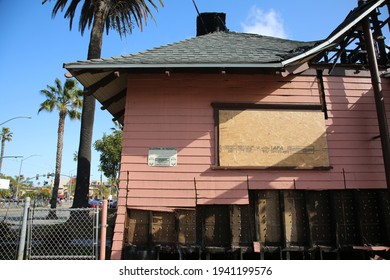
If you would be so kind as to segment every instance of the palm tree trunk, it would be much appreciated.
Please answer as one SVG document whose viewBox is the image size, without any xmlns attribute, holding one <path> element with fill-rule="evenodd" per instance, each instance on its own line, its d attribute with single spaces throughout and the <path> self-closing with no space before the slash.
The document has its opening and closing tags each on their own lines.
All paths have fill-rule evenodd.
<svg viewBox="0 0 390 280">
<path fill-rule="evenodd" d="M 2 137 L 1 143 L 1 147 L 0 162 L 0 175 L 1 173 L 2 165 L 4 154 L 5 143 L 5 139 L 3 138 Z"/>
<path fill-rule="evenodd" d="M 84 96 L 81 123 L 80 140 L 78 154 L 78 160 L 76 184 L 74 199 L 72 208 L 83 208 L 88 207 L 88 198 L 90 181 L 91 161 L 92 138 L 94 121 L 95 107 L 95 97 L 89 94 Z M 100 58 L 101 54 L 104 26 L 105 13 L 104 12 L 104 1 L 97 1 L 96 5 L 100 5 L 95 9 L 94 21 L 91 33 L 88 54 L 88 59 L 93 59 Z"/>
<path fill-rule="evenodd" d="M 63 143 L 64 129 L 65 123 L 66 113 L 60 111 L 59 115 L 58 134 L 57 144 L 56 163 L 55 172 L 54 183 L 52 192 L 52 196 L 50 202 L 50 206 L 51 210 L 49 213 L 49 217 L 52 218 L 56 218 L 56 214 L 54 210 L 52 209 L 56 209 L 57 203 L 58 193 L 60 181 L 61 166 L 62 160 Z"/>
</svg>

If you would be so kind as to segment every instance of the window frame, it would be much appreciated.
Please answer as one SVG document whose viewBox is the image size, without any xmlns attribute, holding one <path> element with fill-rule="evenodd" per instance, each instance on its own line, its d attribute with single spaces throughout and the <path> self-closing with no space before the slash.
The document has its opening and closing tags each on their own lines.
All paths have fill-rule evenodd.
<svg viewBox="0 0 390 280">
<path fill-rule="evenodd" d="M 326 166 L 312 166 L 308 167 L 292 166 L 220 166 L 220 143 L 219 114 L 220 110 L 241 110 L 241 111 L 249 109 L 260 110 L 293 110 L 297 111 L 301 110 L 306 111 L 312 111 L 323 112 L 323 107 L 321 104 L 305 103 L 234 103 L 216 102 L 212 102 L 211 105 L 213 109 L 214 121 L 214 163 L 210 168 L 217 170 L 227 170 L 244 169 L 249 170 L 254 169 L 265 170 L 263 169 L 278 170 L 293 170 L 297 169 L 312 170 L 329 170 L 333 168 L 330 163 Z M 324 117 L 324 123 L 326 118 Z M 325 128 L 325 134 L 326 132 L 326 126 Z"/>
</svg>

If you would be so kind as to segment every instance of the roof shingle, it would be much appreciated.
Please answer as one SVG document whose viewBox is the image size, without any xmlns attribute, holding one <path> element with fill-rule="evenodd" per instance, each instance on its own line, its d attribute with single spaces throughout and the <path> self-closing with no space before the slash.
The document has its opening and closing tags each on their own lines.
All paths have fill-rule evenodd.
<svg viewBox="0 0 390 280">
<path fill-rule="evenodd" d="M 291 56 L 292 53 L 296 54 L 295 50 L 305 50 L 314 46 L 318 42 L 302 42 L 254 34 L 230 32 L 216 32 L 205 35 L 196 37 L 133 54 L 105 59 L 78 61 L 77 64 L 99 64 L 103 63 L 116 64 L 125 64 L 129 65 L 134 64 L 151 64 L 155 65 L 162 64 L 227 64 L 252 64 L 275 63 L 280 62 L 287 57 Z"/>
</svg>

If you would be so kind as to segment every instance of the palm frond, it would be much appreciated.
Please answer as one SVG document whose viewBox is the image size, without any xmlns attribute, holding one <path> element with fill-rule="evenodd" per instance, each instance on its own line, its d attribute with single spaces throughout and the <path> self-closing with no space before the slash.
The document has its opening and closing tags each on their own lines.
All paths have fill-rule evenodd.
<svg viewBox="0 0 390 280">
<path fill-rule="evenodd" d="M 57 95 L 61 96 L 63 93 L 62 83 L 61 83 L 60 79 L 56 78 L 55 81 L 55 88 L 54 92 L 55 91 Z"/>
<path fill-rule="evenodd" d="M 55 102 L 54 102 L 50 99 L 45 100 L 43 103 L 40 104 L 40 109 L 39 107 L 38 113 L 42 112 L 40 111 L 45 111 L 52 112 L 56 106 Z"/>
<path fill-rule="evenodd" d="M 77 8 L 77 7 L 81 0 L 72 0 L 67 9 L 64 15 L 64 18 L 69 18 L 70 22 L 70 30 L 71 30 L 73 25 L 73 21 Z M 85 0 L 86 2 L 90 0 Z"/>
<path fill-rule="evenodd" d="M 13 134 L 8 127 L 2 127 L 2 129 L 0 133 L 0 137 L 2 141 L 11 141 L 12 139 Z"/>
<path fill-rule="evenodd" d="M 93 22 L 95 8 L 92 4 L 91 1 L 85 1 L 82 7 L 81 14 L 80 12 L 79 28 L 79 32 L 80 30 L 82 37 L 87 26 L 90 29 Z"/>
<path fill-rule="evenodd" d="M 102 0 L 105 7 L 105 16 L 104 20 L 106 33 L 108 34 L 111 29 L 117 31 L 121 38 L 131 33 L 135 25 L 142 31 L 147 22 L 148 17 L 154 21 L 155 20 L 151 10 L 158 11 L 158 6 L 154 0 Z M 82 36 L 86 28 L 90 29 L 93 23 L 96 10 L 101 1 L 84 0 L 80 13 L 79 24 L 79 30 Z M 63 12 L 65 9 L 64 17 L 70 20 L 70 29 L 72 29 L 74 19 L 78 6 L 82 0 L 57 0 L 52 11 L 52 17 L 55 17 L 59 11 Z M 158 3 L 164 8 L 163 0 L 158 0 Z M 51 0 L 42 0 L 42 5 L 47 2 L 51 2 Z"/>
<path fill-rule="evenodd" d="M 81 116 L 81 113 L 79 111 L 75 110 L 69 110 L 68 113 L 69 118 L 72 120 L 80 120 Z"/>
<path fill-rule="evenodd" d="M 55 80 L 55 86 L 47 85 L 47 89 L 44 89 L 40 91 L 47 99 L 42 103 L 40 105 L 38 112 L 45 111 L 51 112 L 56 109 L 66 115 L 71 111 L 74 110 L 76 111 L 82 107 L 82 90 L 78 86 L 77 81 L 73 79 L 67 79 L 63 86 L 60 80 L 57 77 Z M 76 115 L 73 112 L 72 115 Z"/>
<path fill-rule="evenodd" d="M 54 99 L 56 98 L 55 93 L 55 91 L 44 89 L 39 92 L 47 98 L 45 99 Z"/>
</svg>

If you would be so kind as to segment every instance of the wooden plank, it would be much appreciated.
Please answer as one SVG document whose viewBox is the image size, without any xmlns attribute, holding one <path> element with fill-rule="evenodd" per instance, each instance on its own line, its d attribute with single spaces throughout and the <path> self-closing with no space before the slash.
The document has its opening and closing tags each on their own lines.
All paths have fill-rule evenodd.
<svg viewBox="0 0 390 280">
<path fill-rule="evenodd" d="M 129 216 L 127 221 L 128 233 L 127 239 L 128 244 L 133 245 L 146 246 L 149 241 L 149 215 L 148 211 L 134 210 L 129 210 Z"/>
<path fill-rule="evenodd" d="M 177 237 L 175 222 L 175 214 L 167 212 L 157 212 L 153 211 L 152 214 L 152 239 L 154 244 L 171 244 L 171 245 L 176 243 Z"/>
<path fill-rule="evenodd" d="M 373 96 L 371 95 L 366 95 L 366 91 L 360 91 L 356 93 L 350 91 L 349 90 L 348 95 L 342 94 L 335 96 L 334 96 L 333 92 L 332 95 L 327 95 L 326 98 L 327 103 L 340 104 L 354 104 L 358 103 L 363 104 L 375 104 L 375 100 Z"/>
<path fill-rule="evenodd" d="M 311 247 L 321 246 L 325 246 L 329 247 L 334 248 L 336 243 L 335 237 L 335 233 L 334 224 L 332 219 L 333 215 L 330 202 L 329 191 L 308 191 L 305 193 L 306 201 L 306 206 L 309 225 L 310 239 Z"/>
<path fill-rule="evenodd" d="M 302 246 L 306 246 L 308 243 L 308 230 L 306 208 L 306 203 L 305 199 L 304 192 L 295 190 L 296 191 L 283 191 L 284 213 L 285 233 L 285 237 L 286 247 Z"/>
<path fill-rule="evenodd" d="M 246 189 L 237 190 L 237 189 L 217 190 L 212 190 L 214 189 L 209 190 L 205 189 L 201 189 L 201 190 L 197 189 L 197 198 L 200 199 L 210 199 L 208 200 L 217 199 L 238 199 L 236 198 L 248 199 L 248 193 Z"/>
<path fill-rule="evenodd" d="M 211 132 L 200 134 L 197 132 L 170 132 L 169 136 L 173 139 L 180 140 L 191 140 L 195 139 L 200 140 L 209 140 L 213 139 L 212 134 Z M 123 137 L 124 141 L 132 141 L 138 139 L 143 139 L 147 140 L 156 139 L 156 135 L 154 131 L 147 131 L 132 133 L 128 131 L 124 132 Z"/>
<path fill-rule="evenodd" d="M 345 157 L 341 157 L 337 158 L 337 164 L 344 165 L 352 165 L 357 164 L 355 165 L 371 164 L 378 165 L 383 164 L 383 158 L 381 157 L 367 157 L 358 156 L 351 158 Z"/>
<path fill-rule="evenodd" d="M 346 187 L 349 189 L 383 189 L 387 188 L 386 183 L 386 181 L 371 181 L 373 180 L 365 181 L 355 181 L 350 180 L 346 181 Z"/>
<path fill-rule="evenodd" d="M 334 141 L 338 141 L 345 144 L 347 142 L 353 144 L 351 145 L 355 145 L 356 140 L 357 142 L 366 143 L 366 146 L 359 146 L 362 147 L 367 147 L 368 144 L 370 148 L 375 148 L 377 149 L 381 147 L 380 145 L 380 141 L 379 139 L 375 140 L 372 139 L 372 134 L 358 133 L 339 133 L 337 134 L 333 133 L 329 133 L 328 132 L 327 137 L 328 142 Z M 351 147 L 354 148 L 355 146 Z"/>
<path fill-rule="evenodd" d="M 364 125 L 371 126 L 378 126 L 378 120 L 375 118 L 366 118 L 362 117 L 358 118 L 359 117 L 355 118 L 331 118 L 326 121 L 326 125 L 329 126 L 347 126 L 345 125 L 352 126 L 360 126 Z"/>
<path fill-rule="evenodd" d="M 390 242 L 390 198 L 389 191 L 390 190 L 387 189 L 383 190 L 377 190 L 377 197 L 380 209 L 379 214 L 381 220 L 382 230 L 384 238 L 384 244 L 389 244 Z"/>
<path fill-rule="evenodd" d="M 381 211 L 376 190 L 356 190 L 354 192 L 356 208 L 358 217 L 359 217 L 358 221 L 359 229 L 360 227 L 361 241 L 360 239 L 361 244 L 384 244 L 385 240 L 386 239 L 384 235 L 385 233 L 383 223 L 381 219 L 380 211 Z"/>
<path fill-rule="evenodd" d="M 174 139 L 176 140 L 168 139 L 135 139 L 137 140 L 132 140 L 129 144 L 133 147 L 148 147 L 146 148 L 153 147 L 175 147 L 179 149 L 184 149 L 184 148 L 188 149 L 195 148 L 193 149 L 200 148 L 210 148 L 210 140 L 199 140 L 193 139 L 192 141 L 190 140 L 182 140 Z"/>
<path fill-rule="evenodd" d="M 263 190 L 261 191 L 256 191 L 257 195 L 257 207 L 258 223 L 259 241 L 266 246 L 276 246 L 278 247 L 284 244 L 282 235 L 283 235 L 280 203 L 279 192 L 274 190 Z"/>
<path fill-rule="evenodd" d="M 185 246 L 191 246 L 196 245 L 197 238 L 196 231 L 197 226 L 196 221 L 196 211 L 192 210 L 182 210 L 178 209 L 180 210 L 176 210 L 176 217 L 178 221 L 178 241 L 180 245 Z"/>
<path fill-rule="evenodd" d="M 143 198 L 133 198 L 129 197 L 131 198 L 127 198 L 127 206 L 130 207 L 149 207 L 147 206 L 156 207 L 195 207 L 195 199 L 191 198 L 157 198 L 153 197 Z"/>
<path fill-rule="evenodd" d="M 230 205 L 230 218 L 231 240 L 231 245 L 233 248 L 246 246 L 252 246 L 252 240 L 253 242 L 252 233 L 252 225 L 251 218 L 249 214 L 249 205 Z"/>
<path fill-rule="evenodd" d="M 350 111 L 346 110 L 342 109 L 344 110 L 328 110 L 328 116 L 331 118 L 341 118 L 346 119 L 359 118 L 376 119 L 376 113 L 374 110 L 366 111 Z"/>
<path fill-rule="evenodd" d="M 340 180 L 336 181 L 337 180 L 329 181 L 323 181 L 319 180 L 311 181 L 306 181 L 300 180 L 295 183 L 295 187 L 296 189 L 305 190 L 321 190 L 344 189 L 345 187 L 345 183 L 343 179 L 342 181 L 342 174 L 340 174 Z"/>
<path fill-rule="evenodd" d="M 334 165 L 334 169 L 341 170 L 342 172 L 343 168 L 345 172 L 379 172 L 384 173 L 384 168 L 383 164 L 351 164 L 349 165 Z"/>
<path fill-rule="evenodd" d="M 333 111 L 375 111 L 375 105 L 373 104 L 359 104 L 361 103 L 350 104 L 344 103 L 346 104 L 341 104 L 327 103 L 327 106 L 328 110 Z"/>
<path fill-rule="evenodd" d="M 204 124 L 214 124 L 212 116 L 189 115 L 185 115 L 178 118 L 177 115 L 172 116 L 168 116 L 163 114 L 159 115 L 156 115 L 152 114 L 154 115 L 150 115 L 134 116 L 132 117 L 127 124 L 129 125 L 142 124 L 147 125 L 151 123 L 158 124 L 164 124 L 168 123 L 174 125 L 178 124 L 182 124 L 182 123 L 191 125 Z"/>
<path fill-rule="evenodd" d="M 203 124 L 201 123 L 190 126 L 186 124 L 174 124 L 174 125 L 170 123 L 159 124 L 153 123 L 146 124 L 142 124 L 136 123 L 138 124 L 132 124 L 130 130 L 128 131 L 139 132 L 149 131 L 164 132 L 181 132 L 185 131 L 194 132 L 208 132 L 212 130 L 213 130 L 213 125 L 209 124 Z"/>
<path fill-rule="evenodd" d="M 385 181 L 386 177 L 384 172 L 352 172 L 346 171 L 345 174 L 346 181 L 374 181 L 372 182 L 381 181 Z"/>
<path fill-rule="evenodd" d="M 358 156 L 371 157 L 381 157 L 382 155 L 382 150 L 380 149 L 371 149 L 368 147 L 364 148 L 366 149 L 358 149 L 354 148 L 350 149 L 331 149 L 329 152 L 329 156 L 332 157 L 354 157 Z"/>
<path fill-rule="evenodd" d="M 342 190 L 338 191 L 334 191 L 330 192 L 331 205 L 333 206 L 332 212 L 335 216 L 334 215 L 336 238 L 336 243 L 339 248 L 343 248 L 349 246 L 358 244 L 359 240 L 359 234 L 357 222 L 355 212 L 356 211 L 353 196 L 353 192 L 346 190 Z"/>
<path fill-rule="evenodd" d="M 247 197 L 241 197 L 237 198 L 209 198 L 211 199 L 205 198 L 198 198 L 197 201 L 197 205 L 233 205 L 231 204 L 240 205 L 246 205 L 250 202 L 249 201 Z"/>
<path fill-rule="evenodd" d="M 132 188 L 128 193 L 128 197 L 131 198 L 160 198 L 164 199 L 165 198 L 170 198 L 174 199 L 179 198 L 194 198 L 194 189 L 187 189 L 189 190 L 183 189 L 138 189 Z"/>
<path fill-rule="evenodd" d="M 338 125 L 336 126 L 332 126 L 327 128 L 327 131 L 333 133 L 339 133 L 343 134 L 348 133 L 362 133 L 369 134 L 373 135 L 371 137 L 379 134 L 379 130 L 378 126 L 374 126 L 356 125 L 352 126 L 346 125 Z"/>
<path fill-rule="evenodd" d="M 230 247 L 230 242 L 231 237 L 230 228 L 229 207 L 226 205 L 211 205 L 207 206 L 202 206 L 202 215 L 204 227 L 204 245 L 207 247 Z"/>
</svg>

